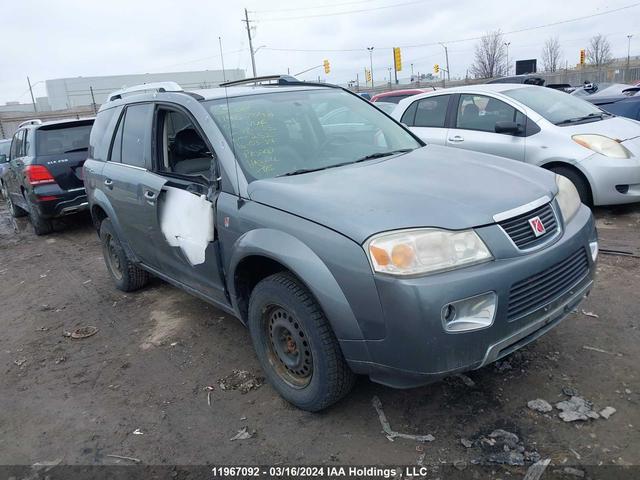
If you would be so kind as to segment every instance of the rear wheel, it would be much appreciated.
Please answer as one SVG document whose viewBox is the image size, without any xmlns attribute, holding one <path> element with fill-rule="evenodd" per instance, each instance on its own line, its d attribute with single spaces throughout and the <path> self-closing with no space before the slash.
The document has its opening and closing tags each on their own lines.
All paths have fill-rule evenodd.
<svg viewBox="0 0 640 480">
<path fill-rule="evenodd" d="M 123 291 L 128 292 L 140 289 L 148 282 L 149 276 L 148 272 L 144 270 L 137 265 L 130 259 L 120 243 L 109 219 L 104 219 L 100 225 L 100 235 L 104 259 L 108 270 L 117 288 Z"/>
<path fill-rule="evenodd" d="M 326 317 L 309 291 L 290 273 L 277 273 L 266 278 L 257 284 L 251 295 L 249 307 L 249 326 L 255 351 L 268 379 L 281 396 L 299 408 L 308 411 L 319 411 L 338 401 L 348 393 L 354 384 L 355 376 L 346 363 L 336 338 Z"/>
<path fill-rule="evenodd" d="M 53 224 L 51 220 L 43 218 L 39 212 L 36 206 L 33 205 L 25 195 L 25 201 L 27 205 L 29 218 L 34 230 L 34 233 L 39 236 L 47 234 L 53 232 Z"/>
<path fill-rule="evenodd" d="M 0 182 L 1 183 L 2 195 L 6 201 L 11 215 L 16 218 L 25 216 L 28 214 L 24 210 L 16 206 L 11 199 L 9 192 L 4 182 Z"/>
<path fill-rule="evenodd" d="M 572 168 L 559 166 L 551 168 L 554 173 L 561 175 L 569 179 L 574 185 L 580 197 L 582 203 L 590 207 L 594 206 L 590 186 L 583 176 L 578 173 Z"/>
</svg>

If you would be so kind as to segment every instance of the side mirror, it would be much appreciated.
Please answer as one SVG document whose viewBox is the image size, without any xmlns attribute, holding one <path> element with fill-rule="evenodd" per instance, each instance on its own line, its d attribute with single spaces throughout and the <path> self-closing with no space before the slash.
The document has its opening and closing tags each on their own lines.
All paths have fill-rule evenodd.
<svg viewBox="0 0 640 480">
<path fill-rule="evenodd" d="M 0 164 L 4 164 L 9 163 L 9 160 L 6 154 L 0 154 Z"/>
<path fill-rule="evenodd" d="M 515 122 L 511 121 L 498 121 L 495 125 L 495 132 L 497 133 L 514 135 L 520 133 L 522 130 L 520 125 Z"/>
</svg>

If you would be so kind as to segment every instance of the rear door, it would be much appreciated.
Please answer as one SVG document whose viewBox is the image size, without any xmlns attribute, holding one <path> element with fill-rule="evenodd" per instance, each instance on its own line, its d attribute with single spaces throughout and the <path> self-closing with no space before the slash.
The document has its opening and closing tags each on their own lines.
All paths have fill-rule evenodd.
<svg viewBox="0 0 640 480">
<path fill-rule="evenodd" d="M 446 119 L 448 106 L 452 96 L 448 94 L 444 95 L 431 96 L 417 100 L 410 105 L 401 118 L 401 122 L 408 126 L 420 138 L 427 143 L 441 145 L 445 145 L 447 136 Z"/>
<path fill-rule="evenodd" d="M 525 138 L 526 116 L 520 111 L 500 100 L 486 95 L 468 94 L 460 94 L 452 125 L 447 134 L 446 141 L 447 146 L 482 152 L 521 161 L 525 161 Z M 522 133 L 513 135 L 495 132 L 495 126 L 497 121 L 514 121 L 522 126 Z"/>
<path fill-rule="evenodd" d="M 27 145 L 36 155 L 35 163 L 45 166 L 53 176 L 58 184 L 63 190 L 80 192 L 84 190 L 84 185 L 82 175 L 82 168 L 87 156 L 91 128 L 93 124 L 93 119 L 84 121 L 72 122 L 43 126 L 34 131 L 30 131 L 27 140 Z M 29 138 L 35 135 L 35 139 Z"/>
<path fill-rule="evenodd" d="M 157 201 L 165 180 L 151 172 L 151 151 L 153 103 L 131 104 L 122 113 L 112 143 L 109 158 L 102 171 L 103 184 L 100 188 L 105 192 L 116 213 L 118 226 L 123 237 L 121 241 L 126 242 L 140 260 L 147 265 L 157 268 L 159 264 L 151 240 L 152 236 L 159 228 L 157 212 Z"/>
</svg>

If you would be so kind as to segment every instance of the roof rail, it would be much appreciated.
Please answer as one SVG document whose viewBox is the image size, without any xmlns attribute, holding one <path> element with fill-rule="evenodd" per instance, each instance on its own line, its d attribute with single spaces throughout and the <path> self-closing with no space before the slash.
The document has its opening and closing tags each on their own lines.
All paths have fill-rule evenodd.
<svg viewBox="0 0 640 480">
<path fill-rule="evenodd" d="M 222 83 L 218 86 L 223 87 L 235 86 L 249 84 L 262 84 L 271 85 L 294 86 L 320 86 L 330 88 L 335 88 L 342 89 L 342 87 L 333 84 L 301 81 L 294 77 L 289 75 L 272 75 L 268 76 L 264 76 L 244 79 Z"/>
<path fill-rule="evenodd" d="M 127 87 L 113 92 L 108 96 L 108 101 L 112 101 L 120 99 L 127 94 L 146 91 L 167 92 L 183 92 L 183 90 L 176 82 L 170 81 L 165 82 L 154 82 Z"/>
<path fill-rule="evenodd" d="M 22 128 L 23 126 L 32 125 L 40 125 L 43 123 L 42 120 L 38 119 L 32 119 L 23 122 L 19 124 L 17 128 Z"/>
</svg>

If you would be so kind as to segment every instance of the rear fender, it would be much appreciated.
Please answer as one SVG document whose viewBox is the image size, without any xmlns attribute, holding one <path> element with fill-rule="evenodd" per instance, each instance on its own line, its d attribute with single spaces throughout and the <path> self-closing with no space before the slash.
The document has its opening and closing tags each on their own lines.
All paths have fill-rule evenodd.
<svg viewBox="0 0 640 480">
<path fill-rule="evenodd" d="M 120 243 L 129 257 L 135 262 L 139 262 L 138 258 L 130 247 L 122 230 L 119 220 L 106 195 L 100 189 L 94 189 L 91 200 L 91 214 L 93 218 L 94 207 L 98 206 L 104 210 L 112 224 Z"/>
</svg>

